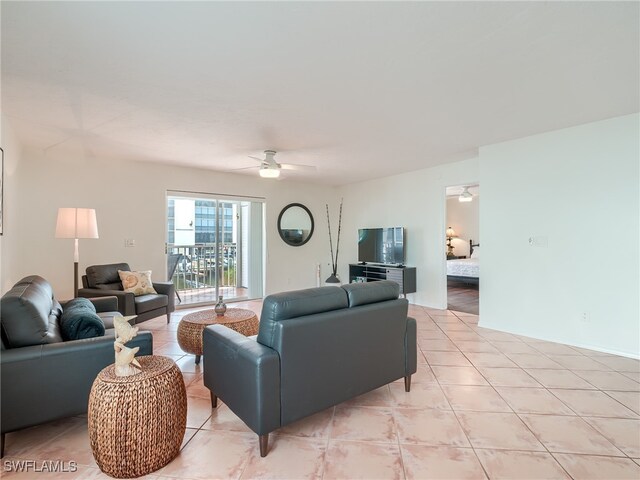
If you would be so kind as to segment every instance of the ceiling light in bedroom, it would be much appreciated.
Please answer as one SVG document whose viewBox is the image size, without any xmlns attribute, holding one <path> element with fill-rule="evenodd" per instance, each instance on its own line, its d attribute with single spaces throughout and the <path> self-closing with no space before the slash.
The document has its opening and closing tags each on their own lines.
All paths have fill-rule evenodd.
<svg viewBox="0 0 640 480">
<path fill-rule="evenodd" d="M 280 175 L 280 170 L 276 167 L 274 168 L 270 166 L 263 166 L 259 171 L 259 175 L 263 178 L 278 178 Z"/>
<path fill-rule="evenodd" d="M 459 202 L 471 202 L 473 199 L 473 195 L 469 192 L 468 187 L 464 187 L 463 191 L 458 198 Z"/>
</svg>

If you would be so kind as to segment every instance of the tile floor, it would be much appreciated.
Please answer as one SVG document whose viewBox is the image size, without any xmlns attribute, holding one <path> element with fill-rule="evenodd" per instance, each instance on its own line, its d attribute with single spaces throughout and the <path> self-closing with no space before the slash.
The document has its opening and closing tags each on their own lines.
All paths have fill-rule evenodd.
<svg viewBox="0 0 640 480">
<path fill-rule="evenodd" d="M 640 479 L 640 361 L 504 333 L 478 327 L 478 316 L 412 306 L 409 313 L 418 320 L 419 363 L 410 394 L 405 392 L 401 380 L 284 428 L 271 435 L 269 456 L 259 458 L 257 437 L 224 405 L 211 412 L 208 391 L 202 384 L 202 366 L 195 366 L 193 356 L 185 355 L 174 340 L 179 318 L 193 309 L 176 312 L 169 326 L 162 317 L 142 324 L 154 333 L 155 353 L 173 357 L 182 370 L 188 392 L 188 427 L 180 455 L 163 469 L 145 478 L 213 479 L 218 478 L 251 479 L 255 478 L 392 479 L 414 478 L 453 479 Z M 108 478 L 95 466 L 89 446 L 85 416 L 80 416 L 8 434 L 4 467 L 9 460 L 73 460 L 79 464 L 78 472 L 55 475 L 39 474 L 36 478 L 87 479 Z M 34 478 L 34 474 L 2 473 L 3 478 Z M 234 304 L 259 312 L 260 302 Z"/>
</svg>

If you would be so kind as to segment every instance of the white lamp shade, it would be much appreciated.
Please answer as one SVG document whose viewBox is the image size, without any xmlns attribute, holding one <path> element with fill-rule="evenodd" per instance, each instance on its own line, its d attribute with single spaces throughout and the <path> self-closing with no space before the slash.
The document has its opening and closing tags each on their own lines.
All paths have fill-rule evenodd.
<svg viewBox="0 0 640 480">
<path fill-rule="evenodd" d="M 267 168 L 261 168 L 259 172 L 260 176 L 264 178 L 275 178 L 279 177 L 280 173 L 279 169 L 275 168 L 265 167 Z"/>
<path fill-rule="evenodd" d="M 81 208 L 59 208 L 58 213 L 56 227 L 56 238 L 93 239 L 99 238 L 96 217 L 95 209 Z"/>
<path fill-rule="evenodd" d="M 455 237 L 457 236 L 454 230 L 450 227 L 449 226 L 446 230 L 446 237 L 449 238 Z"/>
</svg>

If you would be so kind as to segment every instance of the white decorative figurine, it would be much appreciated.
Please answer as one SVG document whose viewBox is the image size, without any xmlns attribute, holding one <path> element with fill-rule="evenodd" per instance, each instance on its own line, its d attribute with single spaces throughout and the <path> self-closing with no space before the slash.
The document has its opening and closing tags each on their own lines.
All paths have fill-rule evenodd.
<svg viewBox="0 0 640 480">
<path fill-rule="evenodd" d="M 139 362 L 135 359 L 135 355 L 139 350 L 140 347 L 130 348 L 124 345 L 135 337 L 138 331 L 138 327 L 135 327 L 129 324 L 129 320 L 135 317 L 128 317 L 118 316 L 114 318 L 115 340 L 114 344 L 115 356 L 115 375 L 121 377 L 134 375 L 141 372 L 142 368 Z"/>
</svg>

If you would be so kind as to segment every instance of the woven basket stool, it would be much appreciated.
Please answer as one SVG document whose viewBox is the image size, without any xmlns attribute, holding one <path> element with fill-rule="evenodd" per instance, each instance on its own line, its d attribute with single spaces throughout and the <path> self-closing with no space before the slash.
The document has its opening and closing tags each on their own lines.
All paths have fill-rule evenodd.
<svg viewBox="0 0 640 480">
<path fill-rule="evenodd" d="M 246 336 L 257 335 L 259 324 L 256 314 L 250 310 L 238 308 L 228 308 L 223 316 L 218 316 L 213 309 L 204 310 L 185 315 L 181 320 L 178 326 L 177 335 L 178 345 L 186 352 L 196 355 L 195 363 L 199 365 L 201 356 L 203 352 L 203 333 L 205 328 L 210 325 L 217 324 L 224 325 Z"/>
<path fill-rule="evenodd" d="M 178 455 L 186 427 L 187 402 L 184 381 L 180 370 L 170 358 L 154 355 L 137 357 L 143 369 L 141 373 L 126 377 L 116 377 L 114 364 L 104 368 L 98 375 L 92 386 L 88 408 L 88 423 L 90 443 L 96 463 L 103 472 L 115 478 L 134 478 L 156 471 L 167 464 Z"/>
</svg>

